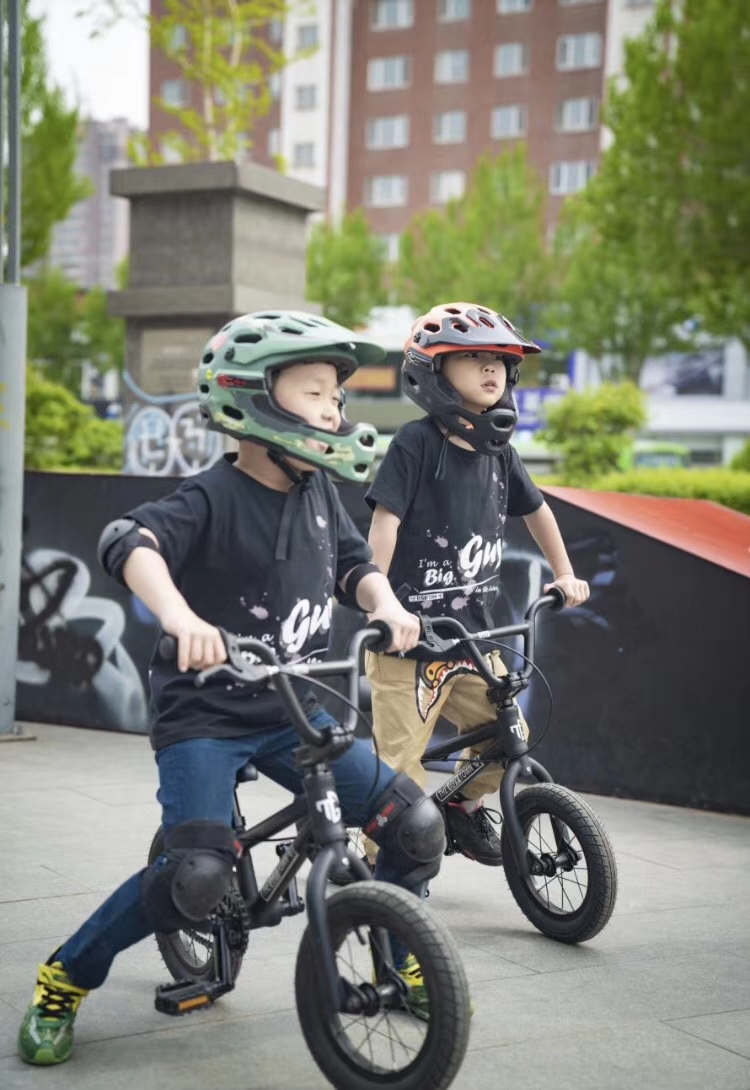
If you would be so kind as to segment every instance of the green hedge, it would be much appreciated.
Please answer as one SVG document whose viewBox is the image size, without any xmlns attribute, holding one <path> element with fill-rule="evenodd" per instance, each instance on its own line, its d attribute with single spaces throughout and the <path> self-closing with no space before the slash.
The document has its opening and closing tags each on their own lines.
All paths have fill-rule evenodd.
<svg viewBox="0 0 750 1090">
<path fill-rule="evenodd" d="M 614 491 L 659 496 L 708 500 L 750 515 L 750 472 L 745 472 L 720 468 L 712 469 L 687 469 L 647 469 L 611 474 L 597 479 L 587 487 L 599 491 Z"/>
</svg>

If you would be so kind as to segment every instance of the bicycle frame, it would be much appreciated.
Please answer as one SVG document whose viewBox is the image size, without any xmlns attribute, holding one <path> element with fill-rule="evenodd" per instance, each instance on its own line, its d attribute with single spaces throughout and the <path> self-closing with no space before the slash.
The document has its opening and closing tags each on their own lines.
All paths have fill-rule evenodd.
<svg viewBox="0 0 750 1090">
<path fill-rule="evenodd" d="M 560 608 L 563 603 L 560 597 L 556 594 L 542 597 L 530 605 L 523 623 L 469 635 L 461 624 L 452 618 L 430 620 L 424 626 L 426 635 L 431 639 L 430 649 L 448 653 L 459 645 L 466 648 L 480 676 L 488 682 L 490 699 L 498 707 L 496 719 L 447 741 L 429 746 L 421 759 L 423 764 L 448 757 L 457 752 L 483 742 L 490 742 L 480 754 L 466 761 L 461 769 L 436 790 L 431 797 L 442 808 L 482 771 L 487 764 L 501 763 L 506 766 L 500 789 L 500 804 L 516 866 L 522 875 L 528 876 L 531 867 L 524 833 L 514 805 L 515 786 L 520 776 L 535 778 L 539 782 L 553 783 L 553 778 L 543 765 L 528 755 L 528 745 L 521 725 L 519 709 L 514 701 L 515 695 L 526 687 L 533 667 L 535 644 L 535 623 L 538 612 L 545 607 Z M 516 635 L 523 635 L 526 666 L 521 670 L 497 676 L 490 670 L 476 645 L 477 641 L 505 638 Z M 458 637 L 447 641 L 439 639 L 433 631 L 433 625 L 442 625 L 459 633 Z M 569 842 L 556 821 L 553 825 L 558 851 L 565 851 Z"/>
</svg>

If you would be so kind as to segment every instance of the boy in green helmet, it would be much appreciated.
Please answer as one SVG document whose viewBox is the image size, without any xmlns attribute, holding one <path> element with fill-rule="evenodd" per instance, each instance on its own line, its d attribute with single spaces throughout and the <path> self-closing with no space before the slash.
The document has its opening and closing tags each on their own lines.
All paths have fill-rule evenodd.
<svg viewBox="0 0 750 1090">
<path fill-rule="evenodd" d="M 65 1062 L 72 1052 L 74 1020 L 83 997 L 104 982 L 116 954 L 153 933 L 183 929 L 177 888 L 188 857 L 197 859 L 193 882 L 208 854 L 211 863 L 196 894 L 218 905 L 230 883 L 235 852 L 231 813 L 236 774 L 249 760 L 281 785 L 299 794 L 302 782 L 292 754 L 300 742 L 275 691 L 250 692 L 219 674 L 196 690 L 191 673 L 225 661 L 226 653 L 218 628 L 265 641 L 286 661 L 308 658 L 326 648 L 334 592 L 343 592 L 373 619 L 386 620 L 393 634 L 392 651 L 407 651 L 418 641 L 418 622 L 398 604 L 386 579 L 371 562 L 371 552 L 349 518 L 322 467 L 346 480 L 364 480 L 374 452 L 374 429 L 344 420 L 341 384 L 362 363 L 381 359 L 382 349 L 313 314 L 277 313 L 247 315 L 228 324 L 208 344 L 199 369 L 199 397 L 207 425 L 237 437 L 240 451 L 185 482 L 169 497 L 141 505 L 103 530 L 98 554 L 106 571 L 126 584 L 157 616 L 164 631 L 177 638 L 177 661 L 165 661 L 156 650 L 152 662 L 152 744 L 156 752 L 166 853 L 129 879 L 39 968 L 36 991 L 19 1033 L 19 1053 L 26 1062 L 43 1065 Z M 445 837 L 439 812 L 412 781 L 378 761 L 367 742 L 358 739 L 333 765 L 342 807 L 350 822 L 373 825 L 385 862 L 378 876 L 416 890 L 439 868 Z M 323 733 L 336 724 L 305 689 L 297 691 L 312 724 Z M 412 957 L 401 967 L 417 1008 L 424 999 L 419 970 Z M 418 812 L 419 838 L 404 835 Z"/>
</svg>

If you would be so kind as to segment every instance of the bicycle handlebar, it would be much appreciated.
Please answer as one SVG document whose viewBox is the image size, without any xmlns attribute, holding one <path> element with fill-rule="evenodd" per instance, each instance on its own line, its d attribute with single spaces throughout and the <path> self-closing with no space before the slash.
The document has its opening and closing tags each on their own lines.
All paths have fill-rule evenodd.
<svg viewBox="0 0 750 1090">
<path fill-rule="evenodd" d="M 343 673 L 349 676 L 349 704 L 341 727 L 347 734 L 354 731 L 357 715 L 360 652 L 365 645 L 378 652 L 387 650 L 393 639 L 390 627 L 384 621 L 373 621 L 368 627 L 355 633 L 349 643 L 347 659 L 312 663 L 281 663 L 272 648 L 261 641 L 252 638 L 235 637 L 218 627 L 227 652 L 227 661 L 196 673 L 194 681 L 195 687 L 202 687 L 210 677 L 219 672 L 226 672 L 238 678 L 253 689 L 259 689 L 272 680 L 289 713 L 291 721 L 305 742 L 314 746 L 322 746 L 327 740 L 326 735 L 311 725 L 291 684 L 290 677 L 316 677 Z M 158 645 L 159 656 L 166 661 L 174 661 L 177 655 L 177 641 L 172 635 L 162 635 Z M 246 654 L 253 655 L 262 662 L 247 662 Z"/>
<path fill-rule="evenodd" d="M 432 618 L 420 615 L 424 637 L 417 645 L 417 649 L 438 656 L 452 652 L 460 645 L 464 646 L 481 676 L 491 685 L 496 685 L 498 678 L 488 667 L 476 643 L 485 640 L 494 640 L 515 635 L 522 635 L 524 646 L 523 654 L 525 661 L 524 667 L 516 673 L 527 680 L 533 668 L 535 644 L 535 626 L 538 613 L 544 609 L 559 611 L 566 603 L 564 592 L 555 586 L 549 594 L 544 595 L 530 604 L 522 623 L 474 633 L 469 633 L 457 619 L 452 617 L 440 617 Z M 456 634 L 452 639 L 442 638 L 434 630 L 437 625 Z"/>
</svg>

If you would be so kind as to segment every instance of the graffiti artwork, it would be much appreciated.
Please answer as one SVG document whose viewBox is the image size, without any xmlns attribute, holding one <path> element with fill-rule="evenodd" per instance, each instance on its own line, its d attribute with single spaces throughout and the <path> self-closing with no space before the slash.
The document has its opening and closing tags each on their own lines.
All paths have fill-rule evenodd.
<svg viewBox="0 0 750 1090">
<path fill-rule="evenodd" d="M 200 416 L 199 405 L 193 394 L 151 396 L 139 388 L 126 372 L 123 377 L 135 399 L 127 415 L 125 423 L 125 473 L 144 476 L 190 476 L 207 468 L 220 457 L 224 449 L 223 437 L 218 433 L 207 430 Z"/>
<path fill-rule="evenodd" d="M 67 691 L 72 697 L 85 695 L 100 705 L 100 715 L 112 729 L 142 731 L 147 728 L 147 701 L 140 673 L 121 642 L 126 625 L 125 612 L 119 604 L 107 598 L 89 595 L 91 580 L 89 569 L 81 559 L 66 552 L 41 548 L 22 556 L 17 680 L 20 684 Z"/>
</svg>

